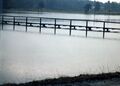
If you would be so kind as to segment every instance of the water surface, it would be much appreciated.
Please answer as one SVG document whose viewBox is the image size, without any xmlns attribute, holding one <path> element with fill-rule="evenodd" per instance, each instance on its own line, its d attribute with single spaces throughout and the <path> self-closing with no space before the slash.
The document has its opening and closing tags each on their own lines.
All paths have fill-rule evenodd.
<svg viewBox="0 0 120 86">
<path fill-rule="evenodd" d="M 120 48 L 120 34 L 118 33 L 107 33 L 105 39 L 102 39 L 102 33 L 90 32 L 88 34 L 88 38 L 85 37 L 85 32 L 78 31 L 74 31 L 72 32 L 72 36 L 68 36 L 68 31 L 61 30 L 57 30 L 57 35 L 53 35 L 53 30 L 50 30 L 42 29 L 42 34 L 39 33 L 39 28 L 29 28 L 27 33 L 23 31 L 25 31 L 25 27 L 19 26 L 21 27 L 16 27 L 16 31 L 12 31 L 12 26 L 4 26 L 4 30 L 0 32 L 0 83 L 3 84 L 1 83 L 16 82 L 14 83 L 26 82 L 34 80 L 41 80 L 41 79 L 57 77 L 64 76 L 72 76 L 82 74 L 91 73 L 95 73 L 108 72 L 120 70 L 120 52 L 119 54 Z M 39 14 L 39 16 L 50 17 L 71 18 L 89 18 L 93 18 L 92 15 L 75 14 L 55 13 L 42 13 L 44 14 Z M 32 16 L 38 16 L 38 14 L 20 14 L 19 15 Z M 102 19 L 107 19 L 107 15 L 97 15 Z M 120 17 L 120 16 L 109 16 L 113 19 L 119 19 Z M 8 14 L 11 15 L 18 15 L 18 14 Z"/>
</svg>

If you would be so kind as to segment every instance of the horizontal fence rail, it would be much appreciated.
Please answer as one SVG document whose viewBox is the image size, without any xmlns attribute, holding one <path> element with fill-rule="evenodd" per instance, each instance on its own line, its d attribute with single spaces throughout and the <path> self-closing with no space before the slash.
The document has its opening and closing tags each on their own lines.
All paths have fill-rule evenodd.
<svg viewBox="0 0 120 86">
<path fill-rule="evenodd" d="M 28 27 L 37 27 L 39 28 L 39 32 L 41 33 L 41 29 L 44 28 L 54 29 L 54 34 L 58 33 L 57 32 L 57 29 L 60 29 L 69 30 L 69 34 L 71 37 L 72 33 L 72 30 L 85 31 L 85 35 L 87 38 L 88 34 L 88 31 L 98 32 L 102 32 L 103 34 L 103 38 L 105 38 L 105 33 L 109 32 L 110 33 L 120 33 L 120 22 L 103 21 L 101 20 L 95 20 L 79 19 L 72 19 L 56 18 L 40 17 L 36 17 L 20 16 L 14 16 L 0 15 L 0 23 L 2 27 L 2 30 L 4 30 L 4 25 L 13 25 L 13 31 L 14 31 L 16 27 L 14 26 L 25 26 L 25 30 L 26 32 L 28 31 Z M 94 25 L 93 23 L 98 23 Z M 115 27 L 116 26 L 118 27 Z"/>
</svg>

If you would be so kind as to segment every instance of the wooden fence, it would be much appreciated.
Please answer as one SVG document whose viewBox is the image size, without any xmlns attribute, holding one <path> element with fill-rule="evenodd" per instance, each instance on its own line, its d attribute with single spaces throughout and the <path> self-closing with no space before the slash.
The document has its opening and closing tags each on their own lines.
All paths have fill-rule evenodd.
<svg viewBox="0 0 120 86">
<path fill-rule="evenodd" d="M 72 33 L 72 30 L 85 31 L 85 35 L 86 37 L 88 36 L 88 32 L 91 31 L 98 32 L 102 32 L 103 36 L 104 39 L 105 37 L 105 33 L 120 33 L 120 22 L 114 22 L 99 20 L 95 20 L 79 19 L 71 19 L 55 18 L 40 17 L 36 17 L 20 16 L 12 16 L 0 15 L 0 23 L 2 26 L 2 30 L 4 30 L 4 25 L 13 25 L 13 31 L 15 31 L 16 27 L 14 26 L 25 26 L 25 30 L 26 32 L 28 31 L 28 27 L 37 27 L 39 28 L 39 32 L 41 33 L 41 29 L 44 28 L 54 29 L 54 34 L 58 33 L 57 32 L 57 29 L 60 29 L 69 30 L 69 34 L 71 37 Z M 91 25 L 91 23 L 99 23 L 96 25 Z M 118 27 L 113 27 L 116 26 L 116 23 Z M 113 26 L 110 26 L 111 25 Z"/>
</svg>

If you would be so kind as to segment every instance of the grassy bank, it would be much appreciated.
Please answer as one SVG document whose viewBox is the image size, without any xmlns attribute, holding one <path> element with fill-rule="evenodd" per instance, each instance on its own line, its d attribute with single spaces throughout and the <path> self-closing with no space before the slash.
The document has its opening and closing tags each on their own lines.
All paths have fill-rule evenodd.
<svg viewBox="0 0 120 86">
<path fill-rule="evenodd" d="M 120 72 L 115 72 L 113 73 L 109 73 L 93 74 L 89 74 L 81 75 L 73 77 L 63 77 L 51 79 L 48 79 L 39 81 L 35 81 L 27 83 L 17 84 L 5 84 L 0 86 L 97 86 L 92 84 L 97 83 L 101 84 L 98 86 L 120 86 Z M 104 85 L 101 83 L 109 83 L 110 85 Z M 112 83 L 114 85 L 111 85 Z"/>
</svg>

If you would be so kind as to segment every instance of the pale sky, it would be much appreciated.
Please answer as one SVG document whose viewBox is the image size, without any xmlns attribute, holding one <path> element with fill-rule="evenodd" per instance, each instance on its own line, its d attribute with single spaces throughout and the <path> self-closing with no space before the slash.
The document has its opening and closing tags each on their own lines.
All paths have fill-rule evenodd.
<svg viewBox="0 0 120 86">
<path fill-rule="evenodd" d="M 111 1 L 118 2 L 120 3 L 120 0 L 95 0 L 96 1 L 107 2 L 108 1 L 113 2 Z M 93 1 L 94 1 L 94 0 L 93 0 Z"/>
</svg>

